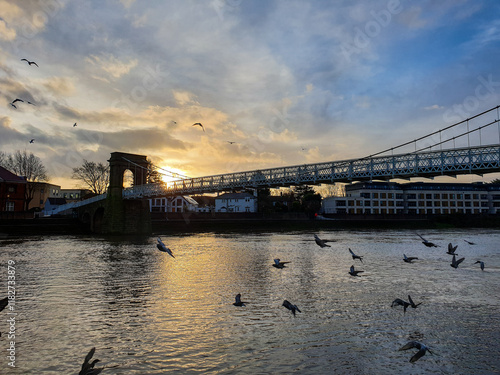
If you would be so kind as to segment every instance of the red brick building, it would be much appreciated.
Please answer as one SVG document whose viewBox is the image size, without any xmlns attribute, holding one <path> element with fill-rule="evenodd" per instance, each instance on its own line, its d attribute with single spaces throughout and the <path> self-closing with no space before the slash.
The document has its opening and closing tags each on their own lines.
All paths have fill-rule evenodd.
<svg viewBox="0 0 500 375">
<path fill-rule="evenodd" d="M 6 169 L 0 166 L 0 212 L 4 211 L 17 212 L 24 211 L 24 207 L 26 186 L 27 183 L 25 179 L 12 173 Z"/>
</svg>

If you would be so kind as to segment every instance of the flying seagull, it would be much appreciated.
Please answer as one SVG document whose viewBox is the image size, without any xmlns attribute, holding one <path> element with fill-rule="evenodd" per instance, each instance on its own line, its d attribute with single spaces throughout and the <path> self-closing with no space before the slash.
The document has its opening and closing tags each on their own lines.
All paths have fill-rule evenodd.
<svg viewBox="0 0 500 375">
<path fill-rule="evenodd" d="M 327 240 L 322 240 L 315 234 L 314 233 L 314 237 L 316 244 L 323 248 L 324 247 L 331 247 L 331 246 L 326 244 Z"/>
<path fill-rule="evenodd" d="M 21 99 L 17 98 L 11 102 L 13 104 L 17 102 L 25 102 Z"/>
<path fill-rule="evenodd" d="M 403 306 L 404 311 L 404 315 L 405 314 L 407 307 L 411 305 L 410 303 L 398 298 L 392 302 L 391 307 L 392 309 L 392 307 L 400 305 Z"/>
<path fill-rule="evenodd" d="M 355 270 L 355 268 L 353 264 L 350 268 L 350 271 L 348 273 L 352 276 L 359 276 L 357 277 L 361 276 L 357 274 L 362 273 L 365 271 L 359 271 Z"/>
<path fill-rule="evenodd" d="M 451 255 L 455 255 L 456 254 L 455 252 L 458 246 L 459 245 L 453 246 L 452 243 L 449 243 L 448 245 L 448 249 L 447 254 Z"/>
<path fill-rule="evenodd" d="M 362 262 L 362 257 L 364 256 L 360 256 L 356 255 L 349 247 L 349 251 L 352 256 L 352 258 L 353 260 L 358 259 Z"/>
<path fill-rule="evenodd" d="M 404 254 L 403 253 L 404 259 L 403 257 L 404 262 L 408 263 L 412 263 L 414 259 L 415 260 L 418 260 L 418 257 L 408 257 Z"/>
<path fill-rule="evenodd" d="M 280 269 L 285 268 L 285 264 L 290 263 L 290 262 L 286 261 L 288 262 L 281 262 L 280 259 L 276 258 L 278 259 L 274 259 L 275 264 L 272 264 L 273 267 L 278 268 Z"/>
<path fill-rule="evenodd" d="M 73 127 L 76 127 L 77 125 L 76 121 L 73 125 Z"/>
<path fill-rule="evenodd" d="M 409 302 L 411 307 L 413 308 L 417 308 L 421 303 L 415 304 L 411 297 L 410 296 L 409 294 L 408 296 Z"/>
<path fill-rule="evenodd" d="M 30 61 L 24 58 L 20 60 L 22 61 L 26 61 L 30 66 L 33 65 L 37 66 L 38 67 L 37 63 L 34 61 Z"/>
<path fill-rule="evenodd" d="M 30 143 L 34 143 L 35 139 L 32 139 L 28 142 Z"/>
<path fill-rule="evenodd" d="M 406 350 L 414 348 L 416 348 L 419 350 L 415 355 L 411 357 L 410 362 L 413 363 L 415 362 L 423 356 L 424 356 L 427 351 L 429 351 L 429 353 L 433 354 L 427 346 L 419 342 L 415 341 L 411 341 L 399 349 L 399 351 Z"/>
<path fill-rule="evenodd" d="M 95 347 L 93 347 L 86 356 L 82 365 L 81 370 L 78 375 L 96 375 L 100 373 L 101 373 L 104 368 L 104 367 L 99 369 L 95 368 L 94 367 L 97 362 L 99 362 L 99 359 L 95 359 L 91 362 L 89 364 L 89 362 L 92 358 L 95 352 Z"/>
<path fill-rule="evenodd" d="M 456 259 L 455 255 L 453 255 L 452 262 L 450 265 L 452 267 L 456 269 L 457 269 L 460 263 L 464 261 L 465 258 L 464 257 L 457 260 Z"/>
<path fill-rule="evenodd" d="M 475 245 L 475 243 L 464 239 L 464 241 L 468 243 L 470 245 Z"/>
<path fill-rule="evenodd" d="M 419 234 L 417 232 L 417 234 L 422 240 L 422 242 L 425 246 L 430 247 L 439 247 L 433 243 L 428 241 Z"/>
<path fill-rule="evenodd" d="M 291 311 L 294 316 L 296 315 L 296 311 L 301 312 L 301 310 L 295 305 L 286 300 L 285 299 L 282 305 L 283 306 L 289 310 Z"/>
<path fill-rule="evenodd" d="M 475 264 L 479 263 L 480 265 L 481 270 L 484 271 L 484 262 L 479 260 L 474 263 Z"/>
<path fill-rule="evenodd" d="M 230 144 L 234 144 L 237 142 L 231 141 L 226 141 Z"/>
<path fill-rule="evenodd" d="M 0 300 L 0 311 L 4 310 L 5 308 L 6 306 L 7 308 L 8 302 L 8 297 L 6 297 Z"/>
<path fill-rule="evenodd" d="M 204 126 L 200 123 L 198 122 L 196 123 L 195 123 L 191 126 L 200 126 L 203 130 L 205 132 Z"/>
<path fill-rule="evenodd" d="M 167 248 L 165 244 L 162 241 L 160 237 L 158 237 L 157 242 L 157 247 L 160 251 L 168 253 L 170 255 L 175 258 L 172 253 L 171 249 Z"/>
<path fill-rule="evenodd" d="M 235 302 L 232 304 L 235 306 L 245 306 L 245 303 L 249 303 L 246 301 L 241 301 L 241 295 L 239 292 L 235 297 Z"/>
</svg>

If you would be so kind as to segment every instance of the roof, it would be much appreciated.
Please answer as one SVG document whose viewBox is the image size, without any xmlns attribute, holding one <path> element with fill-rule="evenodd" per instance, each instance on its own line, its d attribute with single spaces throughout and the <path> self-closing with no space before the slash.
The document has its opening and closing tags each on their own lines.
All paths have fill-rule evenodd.
<svg viewBox="0 0 500 375">
<path fill-rule="evenodd" d="M 253 195 L 249 193 L 225 193 L 215 198 L 218 199 L 243 199 L 248 197 L 254 199 L 256 199 L 257 198 Z"/>
<path fill-rule="evenodd" d="M 0 166 L 0 182 L 13 182 L 24 183 L 27 181 L 22 177 L 18 176 L 4 168 Z"/>
</svg>

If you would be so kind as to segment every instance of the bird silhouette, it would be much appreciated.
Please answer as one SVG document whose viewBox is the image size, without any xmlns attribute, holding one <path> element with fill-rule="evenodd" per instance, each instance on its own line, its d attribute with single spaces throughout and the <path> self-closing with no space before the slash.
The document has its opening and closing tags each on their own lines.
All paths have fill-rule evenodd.
<svg viewBox="0 0 500 375">
<path fill-rule="evenodd" d="M 411 295 L 408 295 L 408 299 L 411 307 L 413 308 L 417 308 L 421 303 L 415 304 L 411 297 L 409 296 Z"/>
<path fill-rule="evenodd" d="M 245 306 L 245 303 L 249 303 L 246 301 L 241 301 L 241 295 L 239 292 L 235 297 L 235 302 L 232 304 L 235 306 L 240 306 L 238 307 Z"/>
<path fill-rule="evenodd" d="M 331 246 L 326 244 L 327 240 L 323 240 L 319 238 L 315 233 L 314 236 L 314 237 L 316 244 L 323 248 L 324 247 L 331 247 Z"/>
<path fill-rule="evenodd" d="M 34 61 L 30 61 L 24 58 L 20 60 L 22 61 L 26 61 L 30 66 L 33 65 L 37 66 L 38 67 L 37 63 Z"/>
<path fill-rule="evenodd" d="M 356 255 L 350 248 L 348 249 L 350 253 L 352 256 L 352 258 L 353 260 L 358 259 L 362 262 L 362 256 L 360 256 Z"/>
<path fill-rule="evenodd" d="M 287 261 L 285 262 L 281 262 L 280 259 L 276 258 L 278 259 L 274 259 L 275 264 L 272 264 L 273 267 L 278 268 L 280 269 L 285 268 L 285 264 L 289 263 L 291 263 Z"/>
<path fill-rule="evenodd" d="M 418 257 L 408 257 L 404 254 L 403 253 L 404 259 L 403 257 L 404 262 L 408 263 L 412 263 L 414 260 L 418 260 Z"/>
<path fill-rule="evenodd" d="M 413 363 L 415 362 L 423 356 L 424 356 L 427 351 L 429 351 L 429 353 L 433 354 L 427 346 L 417 341 L 411 341 L 399 349 L 399 351 L 406 350 L 414 348 L 418 349 L 418 351 L 415 355 L 411 357 L 410 362 Z"/>
<path fill-rule="evenodd" d="M 481 270 L 484 271 L 484 262 L 479 260 L 474 263 L 475 264 L 479 263 L 480 265 Z"/>
<path fill-rule="evenodd" d="M 361 276 L 357 274 L 362 273 L 365 271 L 359 271 L 355 270 L 355 268 L 353 264 L 350 268 L 350 271 L 348 273 L 352 276 L 359 276 L 357 277 Z"/>
<path fill-rule="evenodd" d="M 464 241 L 470 245 L 475 245 L 475 243 L 464 239 Z"/>
<path fill-rule="evenodd" d="M 296 315 L 296 311 L 301 313 L 301 310 L 295 305 L 286 300 L 284 300 L 282 306 L 283 306 L 289 310 L 291 311 L 294 316 Z"/>
<path fill-rule="evenodd" d="M 172 253 L 171 249 L 168 248 L 162 241 L 160 237 L 158 237 L 157 240 L 157 247 L 160 251 L 168 253 L 170 255 L 175 258 L 173 254 Z"/>
<path fill-rule="evenodd" d="M 198 122 L 196 123 L 195 123 L 191 126 L 200 126 L 203 130 L 205 132 L 204 126 L 200 123 Z"/>
<path fill-rule="evenodd" d="M 78 375 L 96 375 L 100 373 L 101 373 L 104 368 L 105 367 L 99 369 L 95 368 L 94 367 L 97 362 L 99 362 L 99 359 L 95 359 L 91 362 L 89 362 L 92 358 L 96 350 L 94 346 L 89 352 L 86 356 L 82 365 L 81 370 Z"/>
<path fill-rule="evenodd" d="M 76 121 L 73 125 L 73 127 L 76 127 L 77 125 Z"/>
<path fill-rule="evenodd" d="M 448 245 L 448 249 L 447 254 L 451 255 L 455 255 L 456 254 L 455 252 L 458 246 L 459 245 L 453 246 L 452 243 L 449 243 Z"/>
<path fill-rule="evenodd" d="M 391 305 L 391 308 L 398 305 L 403 306 L 404 311 L 404 315 L 405 314 L 408 307 L 408 306 L 412 305 L 410 303 L 398 298 L 394 300 Z"/>
<path fill-rule="evenodd" d="M 28 142 L 30 143 L 34 143 L 35 139 L 32 139 Z"/>
<path fill-rule="evenodd" d="M 439 247 L 433 243 L 428 241 L 419 234 L 417 232 L 417 234 L 422 240 L 422 242 L 425 246 L 430 247 Z"/>
<path fill-rule="evenodd" d="M 234 144 L 237 142 L 231 141 L 226 141 L 230 144 Z"/>
<path fill-rule="evenodd" d="M 464 257 L 457 260 L 455 256 L 456 255 L 453 255 L 452 262 L 450 265 L 452 267 L 456 269 L 458 268 L 459 264 L 463 262 L 465 258 Z"/>
<path fill-rule="evenodd" d="M 8 297 L 6 297 L 0 300 L 0 311 L 4 310 L 5 308 L 6 306 L 7 308 L 8 302 Z"/>
</svg>

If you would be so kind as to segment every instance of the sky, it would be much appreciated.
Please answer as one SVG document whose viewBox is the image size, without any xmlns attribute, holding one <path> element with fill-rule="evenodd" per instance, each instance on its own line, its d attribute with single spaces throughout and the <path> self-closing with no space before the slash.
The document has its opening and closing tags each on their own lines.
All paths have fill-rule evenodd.
<svg viewBox="0 0 500 375">
<path fill-rule="evenodd" d="M 495 0 L 389 1 L 323 0 L 110 0 L 88 1 L 64 0 L 0 1 L 0 150 L 9 153 L 22 149 L 36 154 L 46 166 L 51 182 L 71 189 L 79 184 L 71 178 L 72 170 L 86 160 L 106 163 L 113 151 L 146 155 L 156 165 L 191 177 L 363 157 L 436 131 L 500 104 L 500 2 Z M 498 142 L 498 131 L 471 142 Z M 26 101 L 13 108 L 10 104 L 16 97 Z M 436 141 L 436 137 L 422 141 L 419 147 Z M 37 62 L 31 66 L 21 59 Z M 482 180 L 478 175 L 467 180 Z"/>
</svg>

